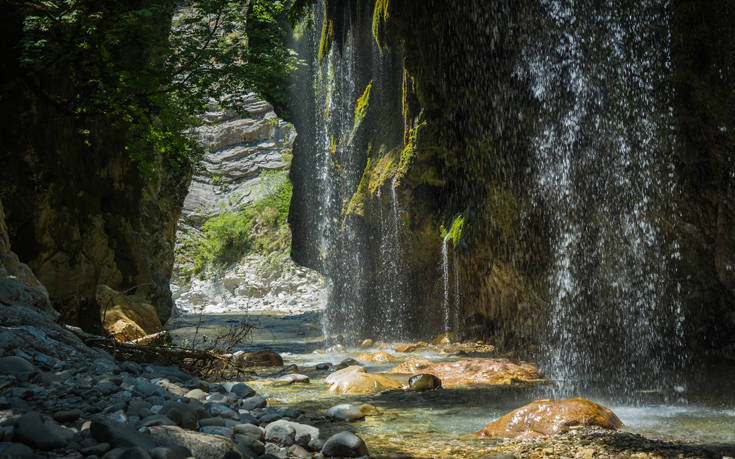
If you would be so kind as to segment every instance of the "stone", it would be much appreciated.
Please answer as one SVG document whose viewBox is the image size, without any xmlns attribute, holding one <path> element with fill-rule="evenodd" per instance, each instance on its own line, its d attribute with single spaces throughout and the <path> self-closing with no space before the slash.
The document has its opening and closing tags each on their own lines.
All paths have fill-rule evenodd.
<svg viewBox="0 0 735 459">
<path fill-rule="evenodd" d="M 0 374 L 9 375 L 13 376 L 21 382 L 25 382 L 31 379 L 39 373 L 38 368 L 24 358 L 16 356 L 8 356 L 4 357 L 0 357 Z"/>
<path fill-rule="evenodd" d="M 285 375 L 276 380 L 276 382 L 281 383 L 286 385 L 291 384 L 299 383 L 300 384 L 309 384 L 310 380 L 308 376 L 301 374 L 293 373 L 295 374 L 291 374 Z"/>
<path fill-rule="evenodd" d="M 180 386 L 164 379 L 165 380 L 159 380 L 155 382 L 155 386 L 156 385 L 163 389 L 167 392 L 175 396 L 180 397 L 184 396 L 185 392 Z"/>
<path fill-rule="evenodd" d="M 205 406 L 208 414 L 211 416 L 217 416 L 235 420 L 239 420 L 239 413 L 238 413 L 224 404 L 218 403 L 207 403 Z"/>
<path fill-rule="evenodd" d="M 255 425 L 251 424 L 238 424 L 233 427 L 234 433 L 254 438 L 258 440 L 263 439 L 264 433 L 264 429 Z"/>
<path fill-rule="evenodd" d="M 506 360 L 492 359 L 476 359 L 474 360 L 460 360 L 452 362 L 443 362 L 429 365 L 420 369 L 421 373 L 431 374 L 439 378 L 444 386 L 450 386 L 474 384 L 486 384 L 490 385 L 507 384 L 525 381 L 537 381 L 543 378 L 537 366 L 526 362 L 514 363 Z M 398 370 L 405 362 L 389 372 L 391 373 L 405 372 Z"/>
<path fill-rule="evenodd" d="M 239 408 L 249 411 L 256 409 L 263 408 L 267 406 L 267 400 L 263 397 L 259 395 L 256 395 L 243 400 L 238 401 Z"/>
<path fill-rule="evenodd" d="M 100 310 L 102 326 L 115 340 L 124 342 L 136 340 L 164 331 L 156 310 L 145 297 L 127 295 L 102 284 L 96 287 L 96 300 Z M 139 341 L 138 344 L 146 344 Z"/>
<path fill-rule="evenodd" d="M 29 446 L 21 443 L 0 443 L 0 458 L 34 459 L 38 457 Z"/>
<path fill-rule="evenodd" d="M 50 421 L 44 421 L 38 413 L 34 412 L 28 412 L 17 420 L 14 431 L 14 439 L 26 444 L 34 448 L 46 451 L 65 447 L 74 435 L 73 431 L 64 428 Z"/>
<path fill-rule="evenodd" d="M 413 360 L 409 360 L 402 363 L 392 369 L 387 373 L 410 374 L 417 374 L 422 370 L 432 365 L 432 362 L 426 359 L 415 359 Z"/>
<path fill-rule="evenodd" d="M 286 459 L 288 455 L 286 447 L 282 447 L 274 443 L 265 443 L 265 456 L 270 457 L 275 457 L 281 459 Z"/>
<path fill-rule="evenodd" d="M 320 363 L 315 365 L 315 370 L 320 371 L 326 371 L 330 369 L 332 365 L 330 364 L 332 363 Z"/>
<path fill-rule="evenodd" d="M 392 362 L 397 360 L 394 356 L 385 352 L 380 351 L 372 354 L 363 353 L 358 355 L 355 360 L 376 363 L 385 363 Z"/>
<path fill-rule="evenodd" d="M 128 448 L 117 448 L 110 451 L 106 453 L 103 457 L 103 459 L 151 459 L 151 457 L 145 449 L 138 447 L 132 447 Z"/>
<path fill-rule="evenodd" d="M 242 354 L 241 361 L 246 367 L 270 367 L 283 366 L 283 360 L 281 356 L 275 352 L 268 350 L 263 350 L 258 352 Z"/>
<path fill-rule="evenodd" d="M 72 409 L 68 410 L 57 411 L 53 414 L 53 418 L 57 421 L 63 423 L 69 423 L 77 420 L 81 415 L 82 411 L 78 409 Z"/>
<path fill-rule="evenodd" d="M 172 402 L 163 406 L 159 413 L 160 414 L 165 416 L 172 420 L 176 425 L 186 429 L 195 429 L 197 424 L 198 418 L 197 411 L 187 404 L 176 402 Z"/>
<path fill-rule="evenodd" d="M 137 431 L 131 426 L 102 418 L 97 418 L 91 421 L 90 432 L 93 438 L 99 442 L 106 442 L 117 448 L 140 447 L 146 450 L 152 449 L 155 445 L 151 437 L 145 435 Z"/>
<path fill-rule="evenodd" d="M 193 399 L 197 400 L 201 400 L 205 399 L 208 394 L 207 394 L 202 390 L 197 388 L 189 391 L 185 394 L 184 393 L 184 397 Z"/>
<path fill-rule="evenodd" d="M 289 421 L 282 420 L 278 420 L 267 425 L 265 429 L 265 441 L 275 443 L 281 446 L 289 446 L 294 444 L 296 431 Z"/>
<path fill-rule="evenodd" d="M 342 404 L 331 407 L 327 410 L 326 415 L 328 417 L 344 421 L 352 422 L 361 419 L 370 414 L 377 414 L 378 412 L 374 406 L 366 404 L 358 406 L 350 404 Z"/>
<path fill-rule="evenodd" d="M 362 394 L 382 392 L 390 390 L 402 389 L 402 385 L 397 381 L 382 375 L 365 373 L 365 368 L 354 366 L 337 371 L 326 378 L 325 382 L 331 384 L 329 391 L 334 393 L 355 394 Z"/>
<path fill-rule="evenodd" d="M 360 343 L 360 348 L 364 349 L 367 348 L 371 347 L 373 344 L 373 340 L 368 338 L 368 339 L 363 340 L 361 344 Z"/>
<path fill-rule="evenodd" d="M 236 395 L 241 398 L 247 398 L 255 395 L 256 393 L 254 389 L 247 385 L 243 383 L 236 383 L 229 388 L 228 391 Z"/>
<path fill-rule="evenodd" d="M 93 445 L 80 449 L 80 453 L 86 456 L 92 456 L 90 455 L 100 456 L 104 455 L 106 452 L 110 450 L 111 446 L 109 443 L 103 443 L 97 443 Z"/>
<path fill-rule="evenodd" d="M 336 365 L 334 367 L 335 372 L 336 371 L 353 366 L 359 365 L 359 362 L 354 359 L 350 358 L 347 358 L 342 361 Z"/>
<path fill-rule="evenodd" d="M 353 457 L 368 456 L 369 452 L 365 442 L 358 436 L 348 431 L 344 431 L 333 435 L 325 442 L 321 452 L 326 457 Z"/>
<path fill-rule="evenodd" d="M 159 414 L 155 414 L 142 419 L 137 426 L 142 427 L 149 427 L 161 425 L 176 425 L 176 423 L 168 417 L 164 415 Z"/>
<path fill-rule="evenodd" d="M 442 383 L 440 379 L 432 374 L 422 373 L 413 376 L 408 380 L 409 385 L 409 389 L 413 391 L 423 391 L 439 389 L 442 387 Z"/>
<path fill-rule="evenodd" d="M 226 437 L 232 437 L 233 433 L 233 428 L 224 426 L 204 426 L 199 429 L 200 432 L 208 434 L 220 435 Z"/>
<path fill-rule="evenodd" d="M 193 456 L 191 452 L 188 448 L 183 446 L 177 445 L 166 447 L 157 447 L 148 452 L 152 459 L 185 459 Z"/>
<path fill-rule="evenodd" d="M 418 346 L 414 344 L 398 344 L 400 345 L 396 345 L 392 348 L 397 352 L 404 353 L 408 353 L 415 352 L 418 348 Z"/>
<path fill-rule="evenodd" d="M 311 457 L 311 455 L 306 449 L 299 445 L 295 444 L 288 448 L 287 453 L 289 458 L 307 459 Z"/>
<path fill-rule="evenodd" d="M 104 380 L 97 382 L 93 388 L 93 389 L 97 391 L 103 395 L 109 395 L 119 390 L 119 386 L 110 381 Z"/>
<path fill-rule="evenodd" d="M 147 397 L 157 393 L 161 394 L 165 393 L 165 390 L 158 386 L 152 383 L 147 379 L 142 377 L 135 378 L 134 390 L 146 397 Z"/>
<path fill-rule="evenodd" d="M 264 454 L 265 450 L 265 444 L 261 441 L 249 436 L 235 433 L 233 436 L 233 439 L 237 444 L 240 449 L 251 455 L 256 456 Z"/>
<path fill-rule="evenodd" d="M 236 444 L 230 439 L 217 435 L 211 435 L 183 429 L 177 426 L 155 426 L 145 430 L 154 439 L 156 446 L 161 446 L 172 447 L 178 445 L 188 448 L 191 452 L 192 456 L 199 458 L 216 458 L 221 457 L 237 448 Z"/>
<path fill-rule="evenodd" d="M 622 426 L 622 423 L 612 411 L 603 406 L 583 398 L 575 398 L 562 400 L 541 399 L 528 404 L 509 413 L 489 424 L 476 435 L 497 438 L 506 438 L 544 436 L 551 436 L 567 432 L 573 426 L 597 426 L 614 430 Z"/>
</svg>

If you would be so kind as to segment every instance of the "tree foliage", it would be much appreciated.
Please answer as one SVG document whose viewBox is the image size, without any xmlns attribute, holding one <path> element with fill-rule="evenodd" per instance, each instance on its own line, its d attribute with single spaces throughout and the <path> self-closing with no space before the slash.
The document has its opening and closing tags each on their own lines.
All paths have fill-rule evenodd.
<svg viewBox="0 0 735 459">
<path fill-rule="evenodd" d="M 19 3 L 24 17 L 20 64 L 26 80 L 47 99 L 71 114 L 88 144 L 94 142 L 96 126 L 119 128 L 126 133 L 125 149 L 145 173 L 153 173 L 159 157 L 180 162 L 189 161 L 198 146 L 185 132 L 199 123 L 197 115 L 203 113 L 210 99 L 225 105 L 237 105 L 237 96 L 251 90 L 258 92 L 278 106 L 282 103 L 289 74 L 298 63 L 293 53 L 284 46 L 285 23 L 290 1 L 250 0 L 246 1 L 204 0 L 182 3 L 169 0 L 103 2 L 91 0 L 61 0 L 56 2 L 36 0 Z"/>
</svg>

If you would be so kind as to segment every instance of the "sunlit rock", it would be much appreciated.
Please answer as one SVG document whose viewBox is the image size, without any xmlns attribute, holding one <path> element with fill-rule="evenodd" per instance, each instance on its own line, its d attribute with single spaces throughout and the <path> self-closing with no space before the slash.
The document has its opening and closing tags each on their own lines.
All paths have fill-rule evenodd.
<svg viewBox="0 0 735 459">
<path fill-rule="evenodd" d="M 147 303 L 145 299 L 132 296 L 119 292 L 105 285 L 97 285 L 96 300 L 100 310 L 100 316 L 103 327 L 116 341 L 131 341 L 163 331 L 163 327 L 153 306 Z"/>
<path fill-rule="evenodd" d="M 368 338 L 368 339 L 363 340 L 361 344 L 360 343 L 360 348 L 368 348 L 372 346 L 373 344 L 373 340 Z"/>
<path fill-rule="evenodd" d="M 489 424 L 477 434 L 481 436 L 500 438 L 530 437 L 539 436 L 551 436 L 567 432 L 572 426 L 597 426 L 609 429 L 616 429 L 622 426 L 622 422 L 612 411 L 603 406 L 583 398 L 575 398 L 564 400 L 556 400 L 544 399 L 535 401 L 509 413 Z"/>
<path fill-rule="evenodd" d="M 409 360 L 400 364 L 389 371 L 389 373 L 408 374 L 415 374 L 432 365 L 432 362 L 426 359 L 417 359 L 413 360 Z"/>
<path fill-rule="evenodd" d="M 389 390 L 401 389 L 402 385 L 397 381 L 385 376 L 366 373 L 364 368 L 357 366 L 352 366 L 336 372 L 326 378 L 325 383 L 330 384 L 329 391 L 334 393 L 355 394 L 361 394 L 381 392 Z"/>
<path fill-rule="evenodd" d="M 393 346 L 393 350 L 397 352 L 405 353 L 409 353 L 414 352 L 418 350 L 419 346 L 414 344 L 401 344 Z"/>
<path fill-rule="evenodd" d="M 395 361 L 398 359 L 390 354 L 380 351 L 382 352 L 377 352 L 373 354 L 369 354 L 365 353 L 359 354 L 356 358 L 356 360 L 361 361 L 377 363 L 385 363 Z"/>
<path fill-rule="evenodd" d="M 453 362 L 444 362 L 426 365 L 420 360 L 406 362 L 392 369 L 389 373 L 423 373 L 432 374 L 441 379 L 443 386 L 448 386 L 472 384 L 510 384 L 516 382 L 535 381 L 543 378 L 537 366 L 526 362 L 515 363 L 503 360 L 485 359 L 487 360 L 461 360 Z M 407 371 L 415 368 L 415 371 Z"/>
</svg>

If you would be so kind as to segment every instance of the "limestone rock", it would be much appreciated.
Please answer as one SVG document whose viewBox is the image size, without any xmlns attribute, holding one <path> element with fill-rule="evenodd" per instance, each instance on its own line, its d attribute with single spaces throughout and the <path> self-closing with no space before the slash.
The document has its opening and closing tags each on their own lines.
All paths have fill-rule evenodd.
<svg viewBox="0 0 735 459">
<path fill-rule="evenodd" d="M 542 378 L 537 366 L 527 362 L 515 363 L 504 360 L 485 359 L 487 360 L 461 360 L 453 362 L 442 362 L 419 368 L 421 373 L 431 374 L 439 378 L 444 386 L 475 384 L 510 384 L 514 382 L 538 380 Z M 404 362 L 404 367 L 399 366 L 391 370 L 392 373 L 403 372 L 410 367 Z"/>
<path fill-rule="evenodd" d="M 489 424 L 477 434 L 481 436 L 503 438 L 543 436 L 551 436 L 566 432 L 573 426 L 597 426 L 609 429 L 616 429 L 622 426 L 622 423 L 612 411 L 601 405 L 582 398 L 575 398 L 564 400 L 557 400 L 543 399 L 532 402 L 505 415 L 496 421 Z"/>
<path fill-rule="evenodd" d="M 394 389 L 401 389 L 402 385 L 397 381 L 381 375 L 366 373 L 364 368 L 358 366 L 354 366 L 337 371 L 325 379 L 326 383 L 331 384 L 329 391 L 334 393 L 361 394 L 381 392 Z"/>
<path fill-rule="evenodd" d="M 120 293 L 105 285 L 97 285 L 96 300 L 99 307 L 102 326 L 113 338 L 119 341 L 132 341 L 162 331 L 163 327 L 153 306 L 147 303 L 145 299 Z"/>
<path fill-rule="evenodd" d="M 212 435 L 186 430 L 176 426 L 155 426 L 145 430 L 153 439 L 158 446 L 173 447 L 179 445 L 188 448 L 194 457 L 222 457 L 227 453 L 231 451 L 236 450 L 237 446 L 231 439 L 216 435 Z"/>
</svg>

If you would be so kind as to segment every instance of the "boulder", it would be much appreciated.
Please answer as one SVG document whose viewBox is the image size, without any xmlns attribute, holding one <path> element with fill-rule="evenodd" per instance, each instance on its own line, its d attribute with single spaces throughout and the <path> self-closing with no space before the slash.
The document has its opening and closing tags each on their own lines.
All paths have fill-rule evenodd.
<svg viewBox="0 0 735 459">
<path fill-rule="evenodd" d="M 278 420 L 267 425 L 265 429 L 265 440 L 285 447 L 291 446 L 295 441 L 296 431 L 289 421 L 282 420 Z"/>
<path fill-rule="evenodd" d="M 431 374 L 439 378 L 444 386 L 451 386 L 473 384 L 484 384 L 495 385 L 526 381 L 534 381 L 543 379 L 537 366 L 526 362 L 514 363 L 506 360 L 484 359 L 476 360 L 462 360 L 451 362 L 445 362 L 433 364 L 420 369 L 420 373 Z M 397 374 L 398 366 L 389 372 Z"/>
<path fill-rule="evenodd" d="M 172 402 L 163 406 L 163 407 L 158 413 L 172 420 L 176 425 L 186 429 L 195 429 L 197 424 L 198 418 L 197 411 L 192 407 L 184 403 Z"/>
<path fill-rule="evenodd" d="M 325 443 L 321 451 L 325 457 L 355 457 L 368 456 L 369 452 L 365 442 L 358 436 L 348 431 L 344 431 L 331 436 Z"/>
<path fill-rule="evenodd" d="M 363 340 L 360 345 L 360 348 L 365 349 L 370 347 L 373 346 L 373 340 L 369 338 L 364 340 Z"/>
<path fill-rule="evenodd" d="M 17 420 L 14 432 L 14 438 L 19 441 L 28 445 L 36 449 L 45 450 L 50 450 L 65 447 L 74 435 L 73 431 L 64 428 L 56 424 L 52 420 L 44 421 L 38 413 L 34 412 L 29 412 Z"/>
<path fill-rule="evenodd" d="M 270 367 L 283 366 L 283 360 L 281 356 L 275 352 L 268 350 L 264 350 L 256 352 L 243 354 L 241 357 L 241 363 L 247 367 Z"/>
<path fill-rule="evenodd" d="M 543 399 L 532 402 L 505 415 L 496 421 L 489 424 L 476 435 L 497 438 L 507 438 L 545 436 L 551 436 L 567 432 L 573 426 L 597 426 L 613 430 L 621 427 L 622 423 L 612 411 L 603 406 L 583 398 L 575 398 L 564 400 L 557 400 Z"/>
<path fill-rule="evenodd" d="M 329 376 L 325 381 L 331 385 L 329 391 L 335 393 L 361 394 L 381 392 L 394 389 L 401 389 L 402 385 L 397 381 L 385 376 L 366 373 L 363 367 L 352 366 L 336 372 Z"/>
<path fill-rule="evenodd" d="M 145 430 L 153 439 L 157 446 L 173 447 L 179 445 L 188 448 L 193 456 L 198 458 L 202 457 L 213 458 L 223 457 L 226 453 L 236 450 L 237 446 L 231 439 L 223 437 L 219 435 L 212 435 L 186 430 L 176 426 L 155 426 Z"/>
<path fill-rule="evenodd" d="M 442 387 L 442 383 L 440 379 L 432 374 L 422 373 L 413 376 L 408 380 L 409 385 L 409 389 L 413 391 L 423 391 L 439 389 Z"/>
<path fill-rule="evenodd" d="M 230 392 L 236 395 L 241 398 L 247 398 L 252 396 L 256 394 L 255 390 L 249 386 L 243 383 L 235 383 L 230 386 L 226 384 L 225 387 Z"/>
<path fill-rule="evenodd" d="M 398 365 L 389 371 L 388 373 L 409 374 L 417 374 L 422 370 L 432 365 L 432 362 L 426 359 L 415 359 L 413 360 L 409 360 Z"/>
<path fill-rule="evenodd" d="M 24 383 L 39 373 L 38 368 L 24 358 L 16 356 L 0 357 L 0 374 L 12 376 Z"/>
<path fill-rule="evenodd" d="M 415 352 L 418 348 L 418 346 L 414 344 L 398 344 L 400 345 L 395 345 L 393 348 L 396 352 L 407 353 Z"/>
<path fill-rule="evenodd" d="M 97 441 L 111 444 L 114 447 L 119 448 L 140 447 L 146 450 L 152 449 L 155 445 L 152 438 L 139 432 L 129 425 L 102 418 L 97 418 L 92 421 L 90 427 L 90 432 L 93 438 Z"/>
<path fill-rule="evenodd" d="M 249 411 L 260 408 L 263 408 L 267 406 L 267 400 L 263 397 L 259 395 L 256 395 L 239 401 L 239 408 Z"/>
<path fill-rule="evenodd" d="M 116 341 L 131 341 L 163 331 L 163 327 L 160 321 L 155 307 L 148 303 L 145 298 L 126 295 L 111 288 L 106 285 L 98 285 L 96 292 L 96 301 L 100 309 L 101 319 L 104 328 Z"/>
<path fill-rule="evenodd" d="M 351 422 L 362 419 L 369 414 L 377 414 L 378 412 L 374 406 L 366 404 L 358 406 L 350 404 L 340 404 L 327 409 L 326 416 L 335 419 Z"/>
</svg>

